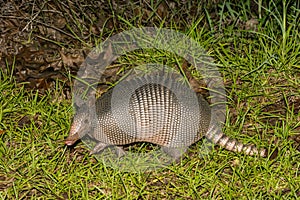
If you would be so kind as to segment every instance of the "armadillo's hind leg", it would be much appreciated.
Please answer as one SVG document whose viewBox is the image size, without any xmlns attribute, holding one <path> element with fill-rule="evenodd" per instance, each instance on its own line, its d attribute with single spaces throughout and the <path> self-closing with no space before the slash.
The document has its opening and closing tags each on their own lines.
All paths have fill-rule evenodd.
<svg viewBox="0 0 300 200">
<path fill-rule="evenodd" d="M 161 147 L 162 150 L 167 154 L 174 159 L 174 161 L 178 162 L 185 152 L 186 152 L 187 148 L 173 147 Z"/>
<path fill-rule="evenodd" d="M 126 153 L 123 148 L 118 146 L 114 146 L 115 152 L 116 150 L 117 157 L 119 157 L 119 158 L 126 155 Z"/>
<path fill-rule="evenodd" d="M 98 142 L 90 153 L 90 154 L 94 154 L 99 153 L 105 149 L 106 148 L 110 146 L 111 146 L 111 145 L 99 142 Z M 113 146 L 117 156 L 120 157 L 124 156 L 127 153 L 123 150 L 124 149 L 118 146 Z"/>
</svg>

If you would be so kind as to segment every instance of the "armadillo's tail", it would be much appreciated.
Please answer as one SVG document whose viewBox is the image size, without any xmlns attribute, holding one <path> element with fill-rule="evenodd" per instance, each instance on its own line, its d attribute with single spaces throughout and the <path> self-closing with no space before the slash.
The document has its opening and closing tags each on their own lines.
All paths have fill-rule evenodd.
<svg viewBox="0 0 300 200">
<path fill-rule="evenodd" d="M 262 148 L 258 148 L 254 145 L 253 144 L 245 145 L 242 143 L 225 135 L 217 125 L 213 125 L 211 126 L 210 126 L 208 132 L 207 130 L 206 138 L 210 140 L 214 143 L 219 145 L 224 148 L 230 151 L 237 152 L 246 153 L 244 154 L 249 155 L 253 156 L 256 155 L 262 157 L 268 157 L 269 153 L 267 149 Z M 278 151 L 276 148 L 276 150 L 272 152 L 272 154 L 270 157 L 271 160 L 277 156 Z"/>
</svg>

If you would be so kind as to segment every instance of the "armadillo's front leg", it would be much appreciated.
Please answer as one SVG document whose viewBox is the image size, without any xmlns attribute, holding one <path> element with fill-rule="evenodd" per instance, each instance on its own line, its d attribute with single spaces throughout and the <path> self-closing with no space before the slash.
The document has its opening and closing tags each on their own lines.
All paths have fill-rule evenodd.
<svg viewBox="0 0 300 200">
<path fill-rule="evenodd" d="M 109 146 L 109 145 L 104 143 L 98 142 L 92 150 L 91 149 L 90 155 L 93 154 L 99 153 L 100 152 Z"/>
<path fill-rule="evenodd" d="M 91 152 L 90 153 L 90 154 L 94 154 L 98 153 L 102 151 L 106 148 L 110 146 L 111 146 L 111 145 L 100 142 L 98 142 Z M 116 146 L 114 146 L 114 148 L 118 157 L 121 157 L 125 155 L 126 153 L 123 149 L 123 148 Z"/>
</svg>

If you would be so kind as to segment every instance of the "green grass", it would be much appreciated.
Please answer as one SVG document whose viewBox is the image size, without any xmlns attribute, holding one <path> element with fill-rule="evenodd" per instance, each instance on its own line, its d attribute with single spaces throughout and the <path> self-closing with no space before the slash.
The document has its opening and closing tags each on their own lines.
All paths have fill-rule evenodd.
<svg viewBox="0 0 300 200">
<path fill-rule="evenodd" d="M 251 143 L 270 149 L 279 148 L 279 156 L 271 161 L 267 159 L 236 154 L 216 147 L 205 157 L 188 156 L 178 164 L 174 164 L 162 169 L 146 173 L 133 173 L 123 172 L 107 167 L 90 155 L 88 149 L 80 142 L 73 148 L 67 148 L 63 141 L 67 137 L 73 112 L 70 100 L 64 100 L 62 90 L 64 83 L 58 81 L 56 88 L 43 94 L 36 91 L 29 91 L 23 87 L 27 83 L 16 83 L 10 73 L 0 72 L 0 189 L 0 199 L 40 198 L 45 199 L 238 199 L 293 199 L 300 198 L 300 152 L 296 150 L 292 136 L 299 135 L 300 117 L 299 111 L 300 91 L 300 47 L 299 43 L 300 35 L 298 22 L 299 16 L 299 8 L 290 8 L 293 12 L 277 11 L 282 4 L 276 6 L 272 0 L 268 8 L 263 7 L 267 14 L 262 16 L 256 30 L 246 30 L 235 23 L 226 24 L 226 20 L 240 17 L 248 21 L 252 15 L 246 11 L 248 4 L 240 3 L 238 8 L 226 1 L 219 13 L 222 17 L 216 22 L 205 16 L 209 22 L 210 28 L 197 27 L 197 22 L 187 27 L 185 32 L 200 43 L 215 59 L 224 77 L 228 98 L 227 120 L 224 129 L 225 133 L 246 143 Z M 177 60 L 168 53 L 149 51 L 143 54 L 135 52 L 119 60 L 125 67 L 144 62 L 156 62 L 176 66 Z M 191 148 L 192 156 L 201 146 L 201 141 Z M 296 97 L 295 108 L 292 103 L 291 97 Z M 126 21 L 127 26 L 133 22 Z M 172 58 L 165 59 L 166 55 Z"/>
</svg>

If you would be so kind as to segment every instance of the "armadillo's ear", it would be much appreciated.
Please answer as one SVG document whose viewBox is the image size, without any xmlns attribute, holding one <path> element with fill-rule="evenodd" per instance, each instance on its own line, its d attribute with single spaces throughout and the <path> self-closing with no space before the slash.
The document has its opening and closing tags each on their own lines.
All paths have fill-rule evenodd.
<svg viewBox="0 0 300 200">
<path fill-rule="evenodd" d="M 82 105 L 83 107 L 84 102 L 83 101 L 78 99 L 78 97 L 77 99 L 75 95 L 73 98 L 73 104 L 74 114 L 76 114 L 80 108 Z"/>
<path fill-rule="evenodd" d="M 78 106 L 74 101 L 73 106 L 73 108 L 76 110 L 78 110 L 80 106 Z"/>
<path fill-rule="evenodd" d="M 76 113 L 87 113 L 89 109 L 88 105 L 84 104 L 80 105 L 82 106 L 75 106 L 75 109 Z"/>
</svg>

